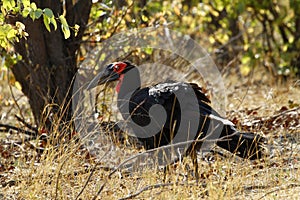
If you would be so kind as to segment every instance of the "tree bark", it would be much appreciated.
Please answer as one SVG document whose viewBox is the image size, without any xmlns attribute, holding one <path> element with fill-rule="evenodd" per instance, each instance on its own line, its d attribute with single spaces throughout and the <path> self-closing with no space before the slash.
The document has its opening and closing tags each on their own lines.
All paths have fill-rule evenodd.
<svg viewBox="0 0 300 200">
<path fill-rule="evenodd" d="M 36 125 L 48 128 L 52 128 L 53 122 L 62 124 L 71 121 L 71 107 L 72 81 L 77 71 L 76 54 L 85 29 L 88 21 L 92 3 L 90 0 L 66 0 L 65 7 L 66 19 L 71 27 L 78 23 L 80 27 L 77 37 L 72 31 L 70 39 L 65 39 L 59 23 L 56 31 L 52 30 L 48 32 L 43 23 L 42 19 L 34 20 L 27 18 L 25 19 L 20 16 L 11 17 L 9 20 L 10 24 L 20 20 L 24 24 L 29 35 L 27 39 L 21 39 L 20 42 L 15 44 L 15 51 L 22 56 L 22 60 L 15 64 L 11 69 L 17 81 L 21 84 L 23 93 L 28 97 Z M 39 8 L 51 8 L 56 18 L 64 12 L 63 3 L 59 0 L 34 0 Z"/>
</svg>

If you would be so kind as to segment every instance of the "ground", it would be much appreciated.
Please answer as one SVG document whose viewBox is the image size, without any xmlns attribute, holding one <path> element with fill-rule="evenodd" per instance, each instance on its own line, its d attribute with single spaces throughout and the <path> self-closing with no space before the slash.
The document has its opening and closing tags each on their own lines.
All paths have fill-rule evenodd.
<svg viewBox="0 0 300 200">
<path fill-rule="evenodd" d="M 134 149 L 127 145 L 120 144 L 113 147 L 108 143 L 97 156 L 89 154 L 85 148 L 72 140 L 57 147 L 48 146 L 37 140 L 24 141 L 24 135 L 13 132 L 0 132 L 0 199 L 92 199 L 98 194 L 98 199 L 124 199 L 128 198 L 139 199 L 256 199 L 298 199 L 300 192 L 300 111 L 299 107 L 300 83 L 298 79 L 291 79 L 286 82 L 279 83 L 277 78 L 262 78 L 258 75 L 244 78 L 233 75 L 227 75 L 224 79 L 226 80 L 227 96 L 227 117 L 233 121 L 240 129 L 251 130 L 268 138 L 267 150 L 268 154 L 265 158 L 258 161 L 243 160 L 230 155 L 222 156 L 213 154 L 206 156 L 204 160 L 198 155 L 200 179 L 197 184 L 195 179 L 191 159 L 187 158 L 169 169 L 164 180 L 164 171 L 158 167 L 144 168 L 130 173 L 121 167 L 116 171 L 111 171 L 127 158 L 144 150 Z M 0 75 L 0 116 L 1 124 L 7 124 L 24 128 L 14 115 L 24 117 L 28 123 L 32 123 L 32 118 L 26 99 L 19 90 L 18 85 L 10 87 L 7 82 L 15 82 L 7 78 L 7 71 L 3 70 Z M 31 145 L 47 147 L 46 151 L 41 154 Z"/>
</svg>

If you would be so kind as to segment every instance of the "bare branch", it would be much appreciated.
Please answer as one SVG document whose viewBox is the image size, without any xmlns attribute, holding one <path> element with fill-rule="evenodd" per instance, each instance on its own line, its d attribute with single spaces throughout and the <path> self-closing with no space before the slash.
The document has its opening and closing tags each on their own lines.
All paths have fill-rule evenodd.
<svg viewBox="0 0 300 200">
<path fill-rule="evenodd" d="M 138 196 L 139 195 L 144 192 L 150 190 L 154 189 L 161 188 L 169 186 L 177 185 L 181 185 L 192 186 L 197 184 L 190 184 L 182 182 L 183 183 L 174 182 L 176 183 L 165 183 L 159 184 L 149 185 L 143 188 L 135 193 L 134 193 L 123 198 L 118 199 L 120 200 L 124 200 L 131 199 Z M 204 187 L 207 184 L 203 184 Z"/>
</svg>

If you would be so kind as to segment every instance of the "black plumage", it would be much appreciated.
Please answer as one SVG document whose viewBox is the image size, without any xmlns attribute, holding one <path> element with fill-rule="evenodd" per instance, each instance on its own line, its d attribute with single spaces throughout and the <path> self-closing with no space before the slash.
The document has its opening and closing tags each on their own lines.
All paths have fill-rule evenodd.
<svg viewBox="0 0 300 200">
<path fill-rule="evenodd" d="M 117 87 L 118 95 L 118 107 L 125 121 L 127 120 L 134 124 L 137 137 L 143 144 L 146 149 L 151 149 L 170 144 L 178 133 L 187 136 L 189 131 L 194 128 L 195 135 L 194 139 L 198 141 L 210 135 L 214 136 L 214 130 L 221 132 L 211 139 L 223 139 L 216 142 L 217 145 L 243 158 L 254 159 L 262 158 L 264 138 L 254 133 L 244 133 L 237 131 L 233 123 L 222 117 L 211 107 L 209 99 L 197 84 L 171 81 L 148 87 L 142 88 L 138 68 L 128 62 L 118 62 L 108 65 L 98 77 L 95 77 L 99 84 L 119 80 Z M 158 131 L 154 134 L 147 135 L 151 129 L 143 128 L 148 126 L 151 122 L 151 108 L 158 104 L 157 112 L 162 115 L 152 115 L 152 120 L 160 117 L 166 117 L 164 124 L 157 124 Z M 185 152 L 186 155 L 191 155 L 195 160 L 195 151 L 201 148 L 202 142 L 194 142 Z M 193 123 L 193 127 L 188 126 Z M 189 137 L 183 138 L 183 141 Z"/>
</svg>

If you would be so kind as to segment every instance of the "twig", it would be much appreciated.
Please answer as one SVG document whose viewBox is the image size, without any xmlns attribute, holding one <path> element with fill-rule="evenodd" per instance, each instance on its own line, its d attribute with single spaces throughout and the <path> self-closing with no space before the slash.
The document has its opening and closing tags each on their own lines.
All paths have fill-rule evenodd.
<svg viewBox="0 0 300 200">
<path fill-rule="evenodd" d="M 268 189 L 272 187 L 268 185 L 253 185 L 251 186 L 246 186 L 245 185 L 244 190 L 250 190 L 248 191 L 255 190 L 259 190 Z"/>
<path fill-rule="evenodd" d="M 109 31 L 111 33 L 109 38 L 101 38 L 101 41 L 88 40 L 93 36 L 96 35 L 102 35 L 102 32 L 104 31 L 98 31 L 90 33 L 85 34 L 85 36 L 88 36 L 88 39 L 83 41 L 80 41 L 80 43 L 104 43 L 102 42 L 112 37 L 116 32 L 122 21 L 125 17 L 128 12 L 129 9 L 133 6 L 134 2 L 130 4 L 126 9 L 122 10 L 122 15 L 121 15 L 119 20 L 116 23 L 113 28 L 113 30 Z M 109 16 L 110 15 L 106 14 L 101 16 L 100 15 L 99 19 L 92 23 L 87 26 L 90 27 L 96 24 L 101 22 Z"/>
<path fill-rule="evenodd" d="M 97 163 L 96 163 L 92 169 L 90 174 L 85 183 L 85 184 L 81 190 L 76 197 L 75 200 L 77 200 L 86 188 L 88 183 L 89 183 L 90 180 L 93 174 L 97 168 L 97 167 L 100 163 L 101 160 L 107 155 L 110 150 L 111 149 L 107 150 Z"/>
<path fill-rule="evenodd" d="M 22 120 L 19 116 L 15 115 L 16 119 L 19 121 L 28 128 L 34 131 L 34 132 L 38 133 L 38 129 L 35 127 L 34 127 L 28 123 L 23 119 Z"/>
<path fill-rule="evenodd" d="M 38 133 L 34 132 L 25 130 L 11 125 L 4 124 L 0 124 L 0 132 L 9 132 L 10 130 L 14 130 L 18 132 L 23 133 L 30 136 L 35 136 L 36 138 L 37 134 Z"/>
<path fill-rule="evenodd" d="M 287 114 L 287 113 L 295 111 L 300 110 L 300 107 L 298 107 L 288 110 L 283 111 L 275 115 L 271 116 L 264 120 L 269 120 L 274 119 L 280 116 Z"/>
<path fill-rule="evenodd" d="M 122 17 L 121 15 L 120 19 L 114 27 L 113 32 L 112 30 L 111 35 L 114 35 L 117 30 L 117 29 L 126 15 L 127 13 L 133 5 L 134 4 L 134 0 L 126 9 L 124 13 L 123 14 L 124 9 L 122 9 Z"/>
<path fill-rule="evenodd" d="M 258 199 L 258 200 L 262 199 L 271 194 L 280 190 L 294 187 L 300 187 L 300 184 L 297 184 L 293 183 L 291 184 L 290 184 L 286 186 L 285 185 L 277 188 L 273 190 L 268 192 L 259 198 Z"/>
<path fill-rule="evenodd" d="M 22 118 L 24 118 L 24 115 L 23 117 L 22 111 L 14 95 L 11 84 L 9 83 L 10 77 L 9 79 L 9 74 L 10 70 L 8 70 L 7 77 L 8 84 L 12 98 L 14 102 L 17 107 Z"/>
<path fill-rule="evenodd" d="M 245 93 L 240 101 L 239 105 L 235 108 L 238 110 L 243 103 L 245 99 L 249 92 L 250 88 L 250 84 L 249 83 L 253 77 L 254 75 L 254 70 L 251 70 L 250 75 L 247 81 L 248 85 Z"/>
<path fill-rule="evenodd" d="M 300 110 L 300 107 L 297 107 L 295 108 L 283 111 L 277 114 L 270 116 L 266 116 L 253 118 L 256 120 L 259 120 L 258 123 L 271 123 L 277 119 L 278 117 L 288 114 L 290 112 L 291 112 L 295 111 Z"/>
<path fill-rule="evenodd" d="M 14 180 L 10 180 L 6 182 L 4 182 L 1 184 L 3 188 L 7 186 L 12 187 L 10 186 L 15 186 L 18 182 Z"/>
<path fill-rule="evenodd" d="M 174 183 L 165 183 L 159 184 L 149 185 L 143 188 L 135 193 L 129 195 L 123 198 L 118 199 L 120 200 L 124 200 L 131 199 L 138 196 L 139 195 L 144 192 L 150 190 L 154 189 L 159 188 L 175 185 L 196 185 L 194 184 L 180 183 L 176 182 Z M 205 185 L 204 183 L 203 185 Z"/>
<path fill-rule="evenodd" d="M 34 146 L 34 145 L 29 142 L 25 142 L 26 145 L 30 147 L 30 148 L 35 150 L 38 154 L 42 154 L 45 150 L 45 148 L 39 147 Z"/>
<path fill-rule="evenodd" d="M 11 145 L 18 146 L 24 143 L 25 142 L 27 142 L 33 139 L 31 138 L 23 138 L 25 139 L 15 141 L 3 142 L 1 142 L 2 145 L 6 145 L 11 146 Z"/>
<path fill-rule="evenodd" d="M 106 180 L 104 184 L 102 184 L 102 185 L 95 196 L 91 199 L 94 200 L 98 199 L 97 198 L 100 194 L 104 188 L 105 184 L 106 186 L 107 181 Z"/>
<path fill-rule="evenodd" d="M 82 170 L 78 170 L 71 173 L 67 173 L 67 177 L 69 175 L 78 176 L 78 174 L 85 174 L 91 172 L 91 169 L 92 171 L 94 166 L 91 167 L 89 167 L 87 168 Z M 110 171 L 114 169 L 114 168 L 106 166 L 97 166 L 95 169 L 95 171 L 98 170 Z"/>
<path fill-rule="evenodd" d="M 86 188 L 93 174 L 100 162 L 97 162 L 92 169 L 92 170 L 83 187 L 76 197 L 75 200 L 77 200 Z"/>
<path fill-rule="evenodd" d="M 13 145 L 20 148 L 22 152 L 25 152 L 25 149 L 20 145 L 23 143 L 19 144 L 16 142 L 12 142 Z"/>
<path fill-rule="evenodd" d="M 66 162 L 70 157 L 67 157 L 63 162 L 60 167 L 58 173 L 56 181 L 55 194 L 55 198 L 54 199 L 56 200 L 58 195 L 58 191 L 59 179 L 61 175 L 61 171 L 63 167 Z"/>
</svg>

